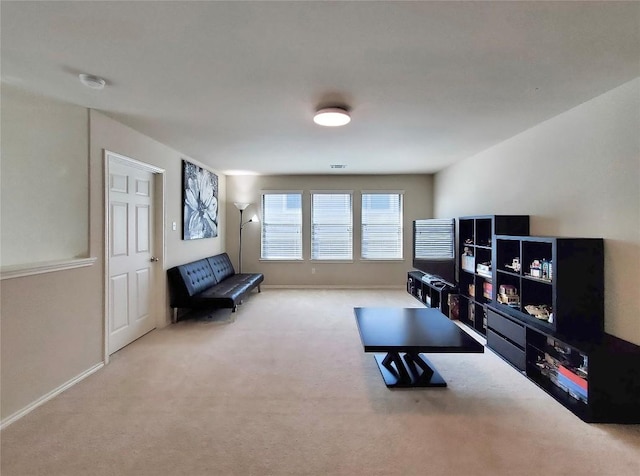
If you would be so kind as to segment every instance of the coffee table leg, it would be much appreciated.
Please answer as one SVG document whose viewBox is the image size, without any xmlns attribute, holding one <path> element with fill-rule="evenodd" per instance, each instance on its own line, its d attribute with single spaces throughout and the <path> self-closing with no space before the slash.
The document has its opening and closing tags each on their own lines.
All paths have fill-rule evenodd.
<svg viewBox="0 0 640 476">
<path fill-rule="evenodd" d="M 434 369 L 433 369 L 423 361 L 419 354 L 410 353 L 406 353 L 404 357 L 407 367 L 414 377 L 415 381 L 422 382 L 429 382 L 434 373 Z"/>
<path fill-rule="evenodd" d="M 397 352 L 389 352 L 385 354 L 378 353 L 374 355 L 380 371 L 387 387 L 391 388 L 400 387 L 446 387 L 447 385 L 445 381 L 429 361 L 424 357 L 417 353 L 407 353 L 402 356 Z"/>
<path fill-rule="evenodd" d="M 409 374 L 399 353 L 395 352 L 389 352 L 383 360 L 382 365 L 390 371 L 397 379 L 399 384 L 410 384 L 412 380 Z"/>
<path fill-rule="evenodd" d="M 439 373 L 435 369 L 430 361 L 418 353 L 405 353 L 404 359 L 409 369 L 413 375 L 414 379 L 413 379 L 415 386 L 446 387 L 446 383 Z"/>
<path fill-rule="evenodd" d="M 404 364 L 402 357 L 396 352 L 390 352 L 386 354 L 373 354 L 386 385 L 391 388 L 396 387 L 408 387 L 412 386 L 412 378 Z"/>
</svg>

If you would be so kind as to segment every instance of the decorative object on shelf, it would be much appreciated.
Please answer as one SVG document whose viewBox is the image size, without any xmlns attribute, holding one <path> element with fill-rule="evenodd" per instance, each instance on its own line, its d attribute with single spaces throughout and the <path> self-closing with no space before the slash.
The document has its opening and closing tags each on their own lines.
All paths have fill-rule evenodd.
<svg viewBox="0 0 640 476">
<path fill-rule="evenodd" d="M 483 297 L 489 300 L 493 299 L 492 298 L 492 293 L 493 287 L 491 282 L 484 281 L 483 286 Z"/>
<path fill-rule="evenodd" d="M 501 284 L 499 287 L 499 292 L 497 298 L 498 302 L 502 303 L 515 308 L 519 308 L 520 304 L 520 298 L 517 290 L 515 286 L 511 285 Z"/>
<path fill-rule="evenodd" d="M 505 264 L 505 268 L 511 269 L 513 271 L 517 273 L 521 272 L 521 267 L 520 258 L 518 257 L 513 258 L 513 259 L 511 264 Z"/>
<path fill-rule="evenodd" d="M 247 221 L 243 223 L 243 211 L 251 204 L 247 203 L 234 202 L 234 204 L 240 213 L 239 238 L 239 258 L 238 273 L 241 274 L 242 272 L 242 231 L 245 225 L 251 222 L 257 222 L 258 220 L 257 214 Z"/>
<path fill-rule="evenodd" d="M 531 277 L 540 278 L 542 278 L 542 268 L 540 260 L 536 259 L 534 260 L 533 260 L 530 266 L 530 273 Z"/>
<path fill-rule="evenodd" d="M 474 273 L 474 257 L 473 253 L 469 247 L 465 247 L 463 254 L 461 257 L 461 266 L 463 270 Z"/>
<path fill-rule="evenodd" d="M 476 267 L 476 273 L 484 277 L 491 278 L 491 263 L 490 261 L 482 263 L 478 263 Z"/>
<path fill-rule="evenodd" d="M 501 294 L 512 296 L 517 296 L 517 290 L 516 286 L 503 284 L 504 285 L 500 285 L 499 292 Z"/>
<path fill-rule="evenodd" d="M 456 294 L 450 294 L 448 297 L 449 314 L 449 318 L 453 320 L 459 320 L 459 296 Z"/>
<path fill-rule="evenodd" d="M 551 309 L 547 305 L 541 304 L 543 305 L 526 305 L 525 309 L 529 314 L 533 316 L 537 319 L 545 321 L 552 323 L 553 321 L 553 314 Z"/>
<path fill-rule="evenodd" d="M 217 237 L 218 233 L 218 177 L 214 173 L 187 161 L 183 160 L 183 236 L 183 240 L 188 240 Z"/>
</svg>

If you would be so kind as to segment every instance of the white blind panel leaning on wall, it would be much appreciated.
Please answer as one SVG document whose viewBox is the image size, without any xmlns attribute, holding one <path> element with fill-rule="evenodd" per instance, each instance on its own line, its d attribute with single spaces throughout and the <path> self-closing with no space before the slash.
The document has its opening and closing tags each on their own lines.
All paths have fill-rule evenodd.
<svg viewBox="0 0 640 476">
<path fill-rule="evenodd" d="M 428 220 L 415 220 L 415 259 L 449 259 L 454 257 L 455 235 L 455 223 L 450 219 L 432 219 Z"/>
</svg>

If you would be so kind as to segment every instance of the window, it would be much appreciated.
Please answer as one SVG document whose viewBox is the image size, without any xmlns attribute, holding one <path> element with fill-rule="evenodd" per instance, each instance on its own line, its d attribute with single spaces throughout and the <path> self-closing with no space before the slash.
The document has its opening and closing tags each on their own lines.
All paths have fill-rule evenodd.
<svg viewBox="0 0 640 476">
<path fill-rule="evenodd" d="M 311 224 L 311 258 L 315 260 L 352 260 L 353 223 L 352 214 L 352 192 L 313 192 L 312 197 Z"/>
<path fill-rule="evenodd" d="M 403 251 L 403 197 L 402 193 L 368 193 L 362 192 L 362 232 L 361 255 L 363 259 L 402 259 Z"/>
<path fill-rule="evenodd" d="M 279 192 L 277 193 L 263 193 L 262 198 L 261 256 L 262 259 L 284 260 L 302 260 L 302 192 Z"/>
</svg>

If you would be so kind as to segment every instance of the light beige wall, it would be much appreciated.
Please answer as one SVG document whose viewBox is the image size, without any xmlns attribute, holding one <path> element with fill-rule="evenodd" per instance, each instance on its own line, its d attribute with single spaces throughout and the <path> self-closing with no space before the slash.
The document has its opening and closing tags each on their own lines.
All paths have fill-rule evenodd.
<svg viewBox="0 0 640 476">
<path fill-rule="evenodd" d="M 0 261 L 3 267 L 84 257 L 88 255 L 88 216 L 86 204 L 88 197 L 88 133 L 88 109 L 28 93 L 3 82 L 0 105 L 2 138 L 1 149 L 1 209 L 2 225 L 0 233 L 1 248 Z"/>
<path fill-rule="evenodd" d="M 435 216 L 458 216 L 480 214 L 531 214 L 531 233 L 537 235 L 588 237 L 601 237 L 605 239 L 605 327 L 607 332 L 640 345 L 640 199 L 640 77 L 605 94 L 545 122 L 486 151 L 457 164 L 437 174 L 435 180 Z"/>
<path fill-rule="evenodd" d="M 1 282 L 0 304 L 2 312 L 0 335 L 1 356 L 0 417 L 4 422 L 103 361 L 104 333 L 104 177 L 103 148 L 166 169 L 166 183 L 166 252 L 158 301 L 166 302 L 165 270 L 174 265 L 224 251 L 225 239 L 223 230 L 217 238 L 184 242 L 181 239 L 181 158 L 191 159 L 95 111 L 84 110 L 90 121 L 90 132 L 85 124 L 80 127 L 75 121 L 68 124 L 73 130 L 65 134 L 84 138 L 84 144 L 90 144 L 79 164 L 89 171 L 82 185 L 90 194 L 80 201 L 83 216 L 89 216 L 89 254 L 98 258 L 94 266 L 5 280 Z M 226 185 L 224 176 L 219 175 L 220 225 L 224 231 Z M 51 136 L 50 128 L 35 121 L 31 140 L 47 141 Z M 169 312 L 165 306 L 160 306 L 168 312 L 159 317 L 158 326 L 168 323 Z M 61 103 L 53 106 L 54 110 L 59 107 L 62 113 L 69 106 Z M 170 230 L 172 220 L 177 222 L 177 231 Z"/>
<path fill-rule="evenodd" d="M 205 165 L 148 137 L 143 135 L 97 111 L 91 110 L 91 128 L 92 198 L 100 203 L 94 205 L 100 209 L 99 216 L 92 215 L 92 229 L 99 229 L 102 237 L 103 221 L 103 149 L 164 169 L 166 178 L 165 191 L 165 222 L 166 256 L 163 265 L 164 269 L 218 253 L 222 252 L 225 248 L 226 213 L 225 212 L 226 180 L 225 176 Z M 219 226 L 221 231 L 216 238 L 182 241 L 182 158 L 213 171 L 218 175 L 219 190 L 218 194 Z M 172 230 L 172 222 L 177 224 L 176 231 Z"/>
<path fill-rule="evenodd" d="M 377 286 L 384 287 L 405 285 L 407 270 L 412 268 L 412 219 L 431 217 L 433 212 L 432 201 L 432 175 L 347 176 L 335 175 L 319 176 L 227 176 L 227 214 L 228 218 L 227 239 L 227 249 L 236 267 L 238 261 L 239 213 L 232 202 L 246 202 L 252 204 L 244 213 L 244 220 L 260 212 L 260 193 L 264 190 L 303 190 L 303 262 L 272 262 L 260 260 L 260 225 L 251 223 L 243 228 L 243 272 L 259 271 L 265 273 L 265 285 L 310 286 Z M 310 261 L 310 190 L 350 190 L 354 192 L 354 261 L 347 263 Z M 404 190 L 404 261 L 377 261 L 368 262 L 360 259 L 360 194 L 361 190 Z M 317 273 L 312 274 L 313 267 Z"/>
<path fill-rule="evenodd" d="M 2 239 L 3 253 L 15 253 L 20 262 L 48 261 L 95 253 L 97 249 L 91 249 L 88 225 L 89 210 L 88 110 L 13 89 L 3 84 L 1 89 L 2 115 L 2 203 Z M 102 278 L 99 265 L 75 269 L 2 280 L 0 298 L 1 317 L 0 414 L 3 421 L 67 382 L 103 361 Z M 4 207 L 14 208 L 22 215 L 23 226 L 30 221 L 38 228 L 25 235 L 9 230 L 17 223 Z M 31 166 L 42 167 L 34 181 L 19 162 L 23 159 Z M 23 191 L 39 193 L 37 205 L 24 199 Z M 43 213 L 51 215 L 50 219 L 41 217 Z"/>
</svg>

